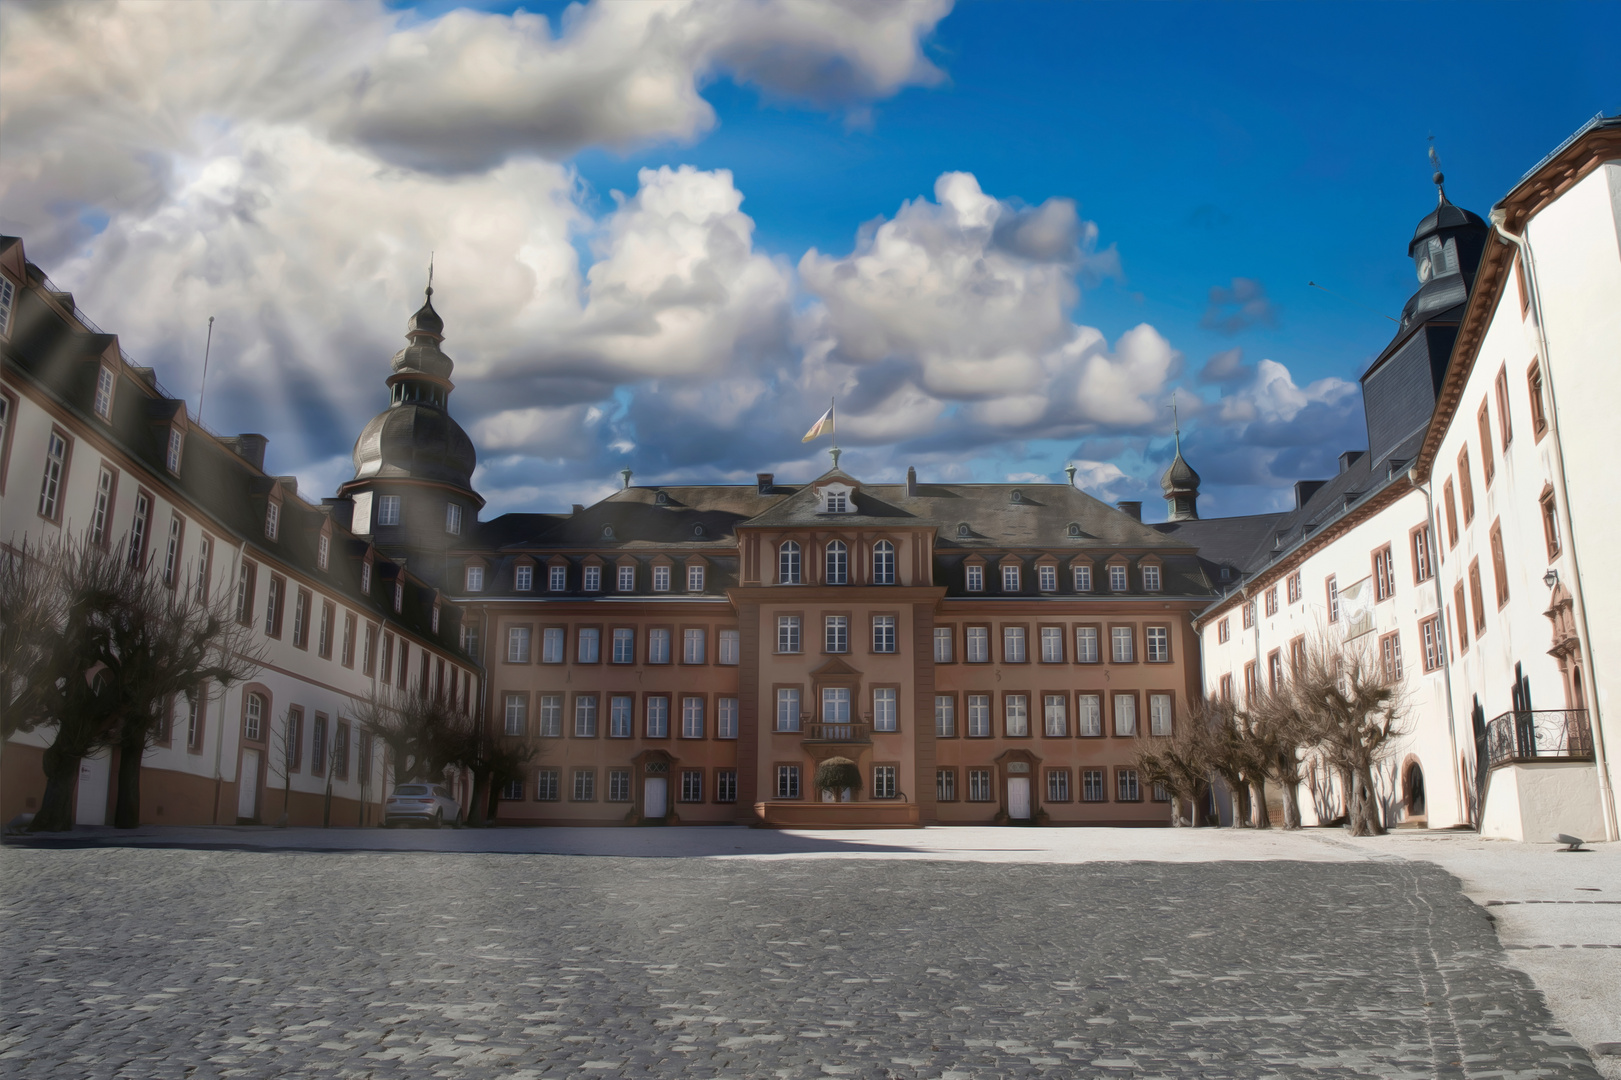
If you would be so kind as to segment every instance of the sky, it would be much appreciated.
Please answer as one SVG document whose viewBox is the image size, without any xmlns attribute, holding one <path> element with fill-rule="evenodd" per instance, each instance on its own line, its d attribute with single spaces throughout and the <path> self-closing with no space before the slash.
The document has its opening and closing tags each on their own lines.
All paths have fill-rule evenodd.
<svg viewBox="0 0 1621 1080">
<path fill-rule="evenodd" d="M 629 466 L 637 483 L 808 480 L 828 468 L 827 443 L 799 439 L 835 397 L 843 468 L 865 481 L 896 481 L 911 464 L 925 481 L 1060 482 L 1073 462 L 1079 486 L 1105 500 L 1143 499 L 1147 521 L 1164 517 L 1157 481 L 1173 453 L 1173 399 L 1185 456 L 1201 474 L 1205 517 L 1286 508 L 1294 480 L 1332 475 L 1339 452 L 1366 446 L 1357 377 L 1389 340 L 1416 279 L 1405 245 L 1436 199 L 1427 153 L 1434 140 L 1452 201 L 1484 215 L 1538 160 L 1595 113 L 1621 112 L 1621 5 L 1221 5 L 688 0 L 574 4 L 115 2 L 26 4 L 0 1 L 0 230 L 23 237 L 30 258 L 196 414 L 209 316 L 214 319 L 203 420 L 211 430 L 269 435 L 267 466 L 319 497 L 350 476 L 353 437 L 388 400 L 383 381 L 434 260 L 434 299 L 456 367 L 452 410 L 478 445 L 485 520 L 507 510 L 554 511 L 609 494 Z"/>
</svg>

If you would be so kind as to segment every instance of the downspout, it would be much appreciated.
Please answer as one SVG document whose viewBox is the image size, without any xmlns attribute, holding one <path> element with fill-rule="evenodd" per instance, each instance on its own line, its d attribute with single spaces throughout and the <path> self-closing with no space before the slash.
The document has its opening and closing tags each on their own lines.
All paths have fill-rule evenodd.
<svg viewBox="0 0 1621 1080">
<path fill-rule="evenodd" d="M 225 712 L 227 701 L 224 687 L 221 687 L 219 718 L 219 731 L 217 737 L 214 770 L 215 788 L 212 824 L 219 825 L 220 798 L 222 790 L 222 758 L 225 729 Z M 240 545 L 234 568 L 236 572 L 230 580 L 237 583 L 240 579 L 240 569 L 245 557 L 246 539 Z"/>
<path fill-rule="evenodd" d="M 1430 548 L 1428 555 L 1430 574 L 1436 597 L 1439 633 L 1438 650 L 1441 656 L 1447 714 L 1450 751 L 1450 768 L 1456 768 L 1459 763 L 1449 655 L 1451 631 L 1447 624 L 1444 594 L 1439 573 L 1438 524 L 1435 517 L 1431 491 L 1417 480 L 1417 468 L 1409 469 L 1408 477 L 1410 484 L 1424 495 L 1426 502 L 1426 542 Z M 1455 788 L 1457 813 L 1460 824 L 1468 820 L 1463 788 L 1456 774 L 1452 778 Z"/>
<path fill-rule="evenodd" d="M 1511 234 L 1503 227 L 1507 212 L 1495 206 L 1489 214 L 1492 226 L 1500 238 L 1518 249 L 1530 293 L 1545 386 L 1549 397 L 1548 420 L 1552 429 L 1555 470 L 1560 490 L 1559 511 L 1569 548 L 1569 557 L 1581 600 L 1578 606 L 1578 630 L 1581 647 L 1589 665 L 1589 704 L 1601 809 L 1605 824 L 1607 841 L 1620 838 L 1604 738 L 1599 696 L 1590 683 L 1593 659 L 1585 595 L 1579 589 L 1581 577 L 1564 462 L 1553 367 L 1550 360 L 1538 279 L 1528 236 Z"/>
</svg>

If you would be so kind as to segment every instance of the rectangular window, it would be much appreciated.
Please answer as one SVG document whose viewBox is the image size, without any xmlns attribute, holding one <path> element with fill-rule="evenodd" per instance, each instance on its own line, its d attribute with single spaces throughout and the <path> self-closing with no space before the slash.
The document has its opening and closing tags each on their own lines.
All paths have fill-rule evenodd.
<svg viewBox="0 0 1621 1080">
<path fill-rule="evenodd" d="M 1075 734 L 1090 738 L 1096 738 L 1104 733 L 1104 712 L 1101 694 L 1075 694 Z"/>
<path fill-rule="evenodd" d="M 537 801 L 557 801 L 559 797 L 559 770 L 554 768 L 545 768 L 537 771 L 537 780 L 535 797 Z M 522 798 L 522 781 L 514 781 L 516 798 Z"/>
<path fill-rule="evenodd" d="M 1543 381 L 1538 364 L 1534 362 L 1528 370 L 1528 383 L 1529 401 L 1534 434 L 1538 442 L 1546 432 L 1548 427 L 1543 398 Z"/>
<path fill-rule="evenodd" d="M 634 698 L 627 695 L 617 695 L 610 698 L 610 724 L 608 733 L 610 738 L 629 738 L 633 736 L 633 728 Z"/>
<path fill-rule="evenodd" d="M 330 659 L 332 654 L 332 642 L 335 620 L 335 607 L 331 601 L 323 600 L 321 619 L 318 638 L 318 653 L 322 659 Z"/>
<path fill-rule="evenodd" d="M 988 695 L 975 694 L 967 696 L 967 736 L 975 738 L 987 738 L 991 736 L 990 699 Z"/>
<path fill-rule="evenodd" d="M 1277 587 L 1274 585 L 1266 590 L 1265 597 L 1265 612 L 1268 617 L 1272 617 L 1277 615 L 1279 610 L 1279 597 Z"/>
<path fill-rule="evenodd" d="M 617 591 L 622 592 L 630 592 L 634 591 L 635 575 L 634 565 L 627 564 L 617 567 Z"/>
<path fill-rule="evenodd" d="M 612 662 L 616 664 L 634 664 L 635 656 L 634 644 L 635 630 L 628 628 L 615 628 L 612 632 Z"/>
<path fill-rule="evenodd" d="M 1339 609 L 1337 583 L 1336 576 L 1330 575 L 1325 581 L 1325 589 L 1328 607 L 1328 621 L 1335 624 L 1339 618 Z"/>
<path fill-rule="evenodd" d="M 976 564 L 966 566 L 966 590 L 972 592 L 983 591 L 983 566 Z"/>
<path fill-rule="evenodd" d="M 1024 627 L 1010 626 L 1003 629 L 1003 647 L 1005 663 L 1022 663 L 1026 661 L 1026 631 Z"/>
<path fill-rule="evenodd" d="M 733 769 L 721 769 L 716 771 L 716 801 L 720 803 L 735 803 L 737 799 L 737 771 Z"/>
<path fill-rule="evenodd" d="M 1064 661 L 1063 648 L 1063 632 L 1061 627 L 1041 627 L 1040 635 L 1041 660 L 1045 663 L 1060 663 Z"/>
<path fill-rule="evenodd" d="M 873 720 L 874 730 L 878 732 L 893 732 L 898 730 L 897 703 L 897 690 L 893 688 L 876 688 L 873 692 Z"/>
<path fill-rule="evenodd" d="M 504 735 L 511 737 L 521 737 L 527 735 L 527 695 L 520 693 L 510 693 L 505 695 L 504 723 Z"/>
<path fill-rule="evenodd" d="M 135 501 L 135 512 L 128 540 L 128 562 L 131 567 L 142 567 L 145 560 L 152 504 L 151 499 L 145 492 L 138 492 Z"/>
<path fill-rule="evenodd" d="M 1283 683 L 1283 664 L 1280 650 L 1274 649 L 1267 656 L 1269 679 L 1269 689 L 1275 694 Z"/>
<path fill-rule="evenodd" d="M 1383 601 L 1393 597 L 1395 589 L 1395 574 L 1392 547 L 1387 544 L 1374 552 L 1372 562 L 1376 601 Z"/>
<path fill-rule="evenodd" d="M 1430 579 L 1433 573 L 1431 565 L 1431 540 L 1429 527 L 1427 524 L 1414 529 L 1410 534 L 1410 548 L 1414 564 L 1415 583 L 1421 583 Z"/>
<path fill-rule="evenodd" d="M 463 511 L 460 505 L 453 503 L 447 503 L 446 510 L 445 530 L 447 534 L 458 535 L 462 532 Z"/>
<path fill-rule="evenodd" d="M 897 765 L 874 765 L 873 770 L 872 791 L 874 799 L 893 799 L 897 797 Z"/>
<path fill-rule="evenodd" d="M 97 490 L 93 506 L 88 538 L 90 543 L 99 547 L 105 547 L 107 539 L 107 524 L 111 514 L 113 494 L 116 482 L 114 473 L 107 466 L 102 466 L 98 472 Z M 0 407 L 8 403 L 9 399 L 0 398 Z"/>
<path fill-rule="evenodd" d="M 1148 695 L 1150 714 L 1150 736 L 1167 737 L 1172 734 L 1172 698 L 1170 694 L 1152 693 Z"/>
<path fill-rule="evenodd" d="M 1104 784 L 1104 774 L 1102 770 L 1092 769 L 1087 769 L 1081 771 L 1082 785 L 1082 800 L 1089 802 L 1098 802 L 1105 801 Z"/>
<path fill-rule="evenodd" d="M 328 748 L 327 743 L 328 718 L 320 713 L 316 713 L 312 722 L 311 757 L 311 775 L 320 776 L 325 775 Z"/>
<path fill-rule="evenodd" d="M 598 698 L 594 695 L 580 694 L 575 699 L 574 738 L 595 738 L 597 734 Z"/>
<path fill-rule="evenodd" d="M 690 770 L 683 770 L 681 776 L 680 801 L 688 803 L 703 802 L 703 771 Z"/>
<path fill-rule="evenodd" d="M 739 699 L 732 697 L 721 697 L 717 703 L 717 721 L 716 738 L 729 740 L 738 738 Z"/>
<path fill-rule="evenodd" d="M 844 616 L 826 616 L 825 621 L 824 651 L 828 653 L 844 653 L 848 651 L 848 618 Z"/>
<path fill-rule="evenodd" d="M 339 720 L 335 726 L 333 761 L 333 771 L 335 776 L 341 779 L 347 779 L 349 770 L 349 764 L 351 737 L 350 725 L 346 721 Z"/>
<path fill-rule="evenodd" d="M 264 699 L 258 695 L 249 693 L 246 700 L 244 724 L 244 738 L 250 741 L 259 741 L 262 737 L 262 731 Z"/>
<path fill-rule="evenodd" d="M 11 319 L 14 304 L 15 290 L 13 284 L 9 281 L 0 276 L 0 336 L 9 336 Z M 0 406 L 0 416 L 4 416 L 4 408 Z"/>
<path fill-rule="evenodd" d="M 595 771 L 591 769 L 574 769 L 573 774 L 573 784 L 572 801 L 595 801 Z"/>
<path fill-rule="evenodd" d="M 1038 589 L 1043 592 L 1052 592 L 1057 590 L 1057 566 L 1049 564 L 1043 564 L 1038 567 Z"/>
<path fill-rule="evenodd" d="M 1062 737 L 1067 735 L 1066 697 L 1061 694 L 1046 694 L 1043 699 L 1043 728 L 1045 736 L 1054 737 Z"/>
<path fill-rule="evenodd" d="M 465 569 L 465 588 L 467 592 L 481 592 L 484 584 L 484 567 L 470 566 Z"/>
<path fill-rule="evenodd" d="M 1489 408 L 1487 402 L 1482 401 L 1477 416 L 1478 430 L 1480 438 L 1483 478 L 1485 485 L 1489 488 L 1495 476 L 1495 456 L 1493 451 L 1492 436 L 1489 417 Z"/>
<path fill-rule="evenodd" d="M 518 801 L 524 799 L 524 782 L 520 779 L 504 781 L 500 787 L 500 798 L 505 801 Z M 541 797 L 537 789 L 537 798 Z"/>
<path fill-rule="evenodd" d="M 989 632 L 987 627 L 979 626 L 971 626 L 966 629 L 966 661 L 972 663 L 988 663 L 990 659 L 988 642 L 989 638 Z"/>
<path fill-rule="evenodd" d="M 850 690 L 846 688 L 824 687 L 822 691 L 821 718 L 823 723 L 841 724 L 850 722 L 851 718 Z"/>
<path fill-rule="evenodd" d="M 115 376 L 112 370 L 103 366 L 98 369 L 96 389 L 93 404 L 95 414 L 105 420 L 110 418 L 111 405 L 115 386 Z"/>
<path fill-rule="evenodd" d="M 801 650 L 801 620 L 799 616 L 785 616 L 778 616 L 777 623 L 777 652 L 785 654 L 798 654 Z"/>
<path fill-rule="evenodd" d="M 738 630 L 723 629 L 718 632 L 718 652 L 717 663 L 726 666 L 737 666 L 740 662 L 740 634 Z"/>
<path fill-rule="evenodd" d="M 669 664 L 671 657 L 671 633 L 669 629 L 656 628 L 649 630 L 647 664 Z"/>
<path fill-rule="evenodd" d="M 180 474 L 183 445 L 183 436 L 179 428 L 170 428 L 166 456 L 166 467 L 172 474 Z"/>
<path fill-rule="evenodd" d="M 1122 564 L 1116 564 L 1108 567 L 1109 585 L 1111 591 L 1120 592 L 1126 591 L 1128 587 L 1127 578 L 1127 568 Z"/>
<path fill-rule="evenodd" d="M 800 730 L 801 712 L 800 690 L 796 688 L 779 688 L 776 692 L 776 730 L 780 732 L 796 732 Z"/>
<path fill-rule="evenodd" d="M 1497 605 L 1500 609 L 1509 601 L 1509 585 L 1504 544 L 1500 520 L 1495 520 L 1490 530 L 1489 536 L 1491 553 L 1493 564 Z"/>
<path fill-rule="evenodd" d="M 534 567 L 529 564 L 521 564 L 515 567 L 515 591 L 531 591 L 533 586 L 533 575 Z M 483 570 L 479 568 L 469 568 L 469 589 L 473 588 L 471 576 L 476 569 L 478 575 L 477 580 L 477 587 L 481 589 L 483 582 Z"/>
<path fill-rule="evenodd" d="M 253 620 L 253 612 L 255 604 L 256 565 L 250 562 L 243 562 L 239 569 L 236 600 L 236 619 L 244 625 L 251 625 Z"/>
<path fill-rule="evenodd" d="M 1217 628 L 1217 638 L 1218 644 L 1226 644 L 1230 639 L 1230 620 L 1225 617 L 1218 621 Z"/>
<path fill-rule="evenodd" d="M 683 630 L 683 664 L 704 664 L 706 657 L 706 631 L 701 628 L 688 628 Z"/>
<path fill-rule="evenodd" d="M 1082 626 L 1076 628 L 1076 654 L 1075 658 L 1077 663 L 1098 663 L 1100 659 L 1099 646 L 1099 635 L 1098 628 L 1094 626 Z"/>
<path fill-rule="evenodd" d="M 703 739 L 705 734 L 705 699 L 698 696 L 685 696 L 682 700 L 682 737 L 690 739 Z"/>
<path fill-rule="evenodd" d="M 583 589 L 587 592 L 599 592 L 601 588 L 601 567 L 596 565 L 586 565 L 583 570 Z"/>
<path fill-rule="evenodd" d="M 619 769 L 610 769 L 607 775 L 607 800 L 611 802 L 629 802 L 631 798 L 630 784 L 631 776 L 629 770 Z"/>
<path fill-rule="evenodd" d="M 1118 769 L 1117 774 L 1117 800 L 1123 802 L 1134 802 L 1141 801 L 1141 795 L 1139 783 L 1139 776 L 1136 770 L 1130 769 Z"/>
<path fill-rule="evenodd" d="M 362 657 L 362 666 L 363 674 L 369 678 L 374 676 L 376 668 L 376 656 L 377 628 L 375 624 L 368 622 L 365 629 Z"/>
<path fill-rule="evenodd" d="M 1470 524 L 1475 513 L 1475 504 L 1472 487 L 1472 477 L 1468 446 L 1464 445 L 1460 450 L 1458 457 L 1458 470 L 1459 490 L 1464 526 Z"/>
<path fill-rule="evenodd" d="M 1424 672 L 1429 673 L 1437 670 L 1442 666 L 1441 646 L 1442 648 L 1439 616 L 1432 616 L 1421 621 L 1419 627 L 1424 653 Z"/>
<path fill-rule="evenodd" d="M 402 636 L 399 640 L 399 661 L 397 671 L 397 684 L 400 689 L 405 689 L 407 685 L 409 672 L 408 664 L 409 658 L 409 644 Z"/>
<path fill-rule="evenodd" d="M 1158 566 L 1148 565 L 1141 568 L 1143 587 L 1144 591 L 1155 592 L 1161 590 L 1161 571 Z"/>
<path fill-rule="evenodd" d="M 273 542 L 278 539 L 279 529 L 280 503 L 272 500 L 267 506 L 264 529 L 265 537 Z"/>
<path fill-rule="evenodd" d="M 1113 695 L 1114 734 L 1119 737 L 1133 737 L 1137 734 L 1136 713 L 1136 696 L 1131 693 L 1117 693 Z"/>
<path fill-rule="evenodd" d="M 1047 802 L 1070 802 L 1070 776 L 1068 770 L 1062 769 L 1056 769 L 1047 771 Z"/>
<path fill-rule="evenodd" d="M 934 662 L 939 663 L 950 663 L 953 659 L 953 638 L 954 632 L 951 627 L 936 627 L 933 632 L 934 652 Z"/>
<path fill-rule="evenodd" d="M 61 488 L 68 450 L 67 440 L 54 430 L 48 435 L 46 459 L 43 472 L 41 492 L 38 507 L 38 514 L 54 522 L 59 519 Z"/>
<path fill-rule="evenodd" d="M 1401 680 L 1403 673 L 1399 633 L 1391 633 L 1380 638 L 1380 654 L 1384 676 L 1387 681 L 1393 683 Z"/>
<path fill-rule="evenodd" d="M 1246 701 L 1251 701 L 1255 700 L 1260 691 L 1257 661 L 1250 661 L 1245 664 L 1244 669 Z"/>
<path fill-rule="evenodd" d="M 648 738 L 664 738 L 669 736 L 669 698 L 662 696 L 650 696 L 646 699 L 645 722 L 645 733 Z"/>
<path fill-rule="evenodd" d="M 268 637 L 280 638 L 282 630 L 283 595 L 285 588 L 285 579 L 277 575 L 271 575 L 267 590 L 267 604 L 264 631 Z"/>
<path fill-rule="evenodd" d="M 1111 627 L 1111 654 L 1113 663 L 1130 663 L 1134 661 L 1134 637 L 1133 628 L 1128 626 Z"/>
<path fill-rule="evenodd" d="M 594 664 L 600 661 L 600 630 L 595 627 L 584 627 L 577 630 L 577 662 L 584 664 Z"/>
<path fill-rule="evenodd" d="M 1088 592 L 1092 590 L 1092 574 L 1090 565 L 1077 565 L 1073 567 L 1074 587 L 1077 592 Z"/>
<path fill-rule="evenodd" d="M 1244 604 L 1242 608 L 1242 620 L 1243 628 L 1247 630 L 1254 627 L 1256 619 L 1256 611 L 1254 601 L 1249 601 Z"/>
<path fill-rule="evenodd" d="M 1233 679 L 1231 673 L 1227 673 L 1220 676 L 1219 683 L 1219 695 L 1222 700 L 1232 702 L 1234 697 L 1233 688 Z"/>
<path fill-rule="evenodd" d="M 560 738 L 562 734 L 563 699 L 561 695 L 549 695 L 539 697 L 538 736 L 546 738 Z"/>
<path fill-rule="evenodd" d="M 780 799 L 796 799 L 800 797 L 800 767 L 796 765 L 778 765 L 777 770 L 776 797 Z"/>
<path fill-rule="evenodd" d="M 1443 484 L 1443 498 L 1448 536 L 1449 549 L 1456 547 L 1459 537 L 1459 530 L 1454 489 L 1454 482 L 1452 478 L 1448 478 Z"/>
<path fill-rule="evenodd" d="M 1028 700 L 1025 694 L 1007 694 L 1004 700 L 1004 710 L 1005 734 L 1010 737 L 1025 737 L 1029 735 L 1028 714 Z"/>
<path fill-rule="evenodd" d="M 1303 594 L 1300 572 L 1296 571 L 1287 577 L 1287 602 L 1292 605 L 1298 603 L 1302 600 Z"/>
<path fill-rule="evenodd" d="M 1002 592 L 1020 592 L 1020 568 L 1016 565 L 1009 564 L 1002 567 Z"/>
<path fill-rule="evenodd" d="M 1454 599 L 1454 605 L 1455 619 L 1459 642 L 1459 651 L 1466 653 L 1469 645 L 1468 626 L 1468 610 L 1464 584 L 1460 582 L 1455 588 Z"/>
<path fill-rule="evenodd" d="M 878 615 L 873 617 L 872 627 L 873 637 L 872 650 L 876 653 L 893 653 L 897 651 L 896 617 L 892 615 Z"/>
<path fill-rule="evenodd" d="M 936 736 L 942 738 L 954 737 L 956 733 L 955 714 L 955 697 L 949 694 L 935 695 L 935 726 Z"/>
<path fill-rule="evenodd" d="M 1486 616 L 1479 560 L 1478 558 L 1471 561 L 1469 569 L 1469 580 L 1471 599 L 1474 609 L 1474 623 L 1475 635 L 1478 640 L 1486 628 Z"/>
<path fill-rule="evenodd" d="M 302 761 L 304 711 L 300 706 L 290 706 L 287 714 L 284 741 L 285 766 L 289 772 L 299 771 Z"/>
<path fill-rule="evenodd" d="M 1540 498 L 1539 505 L 1548 559 L 1551 562 L 1557 557 L 1561 549 L 1559 526 L 1554 492 L 1550 487 Z"/>
<path fill-rule="evenodd" d="M 949 768 L 940 768 L 936 770 L 937 801 L 948 802 L 956 801 L 956 770 Z"/>
<path fill-rule="evenodd" d="M 688 565 L 687 570 L 687 592 L 702 593 L 705 586 L 705 568 L 701 565 Z"/>
<path fill-rule="evenodd" d="M 1147 661 L 1154 663 L 1169 662 L 1168 627 L 1158 626 L 1148 626 L 1145 635 Z"/>
<path fill-rule="evenodd" d="M 670 588 L 670 565 L 654 565 L 653 570 L 653 592 L 668 592 Z"/>
<path fill-rule="evenodd" d="M 548 567 L 548 591 L 555 592 L 562 592 L 567 590 L 567 565 L 553 565 Z"/>
<path fill-rule="evenodd" d="M 343 666 L 351 668 L 354 666 L 354 650 L 357 622 L 356 614 L 345 612 L 340 654 L 340 661 Z"/>
<path fill-rule="evenodd" d="M 989 802 L 993 800 L 991 778 L 991 771 L 987 769 L 968 769 L 968 800 L 976 802 Z"/>
<path fill-rule="evenodd" d="M 378 510 L 377 523 L 381 526 L 391 526 L 398 525 L 400 521 L 401 497 L 397 495 L 382 495 L 378 501 Z"/>
</svg>

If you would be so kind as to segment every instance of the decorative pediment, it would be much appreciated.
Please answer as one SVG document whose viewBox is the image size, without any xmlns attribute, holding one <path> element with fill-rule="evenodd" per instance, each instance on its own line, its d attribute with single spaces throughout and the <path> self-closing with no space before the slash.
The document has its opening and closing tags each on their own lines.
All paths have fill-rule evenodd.
<svg viewBox="0 0 1621 1080">
<path fill-rule="evenodd" d="M 837 676 L 861 676 L 862 672 L 852 667 L 839 656 L 833 656 L 824 664 L 809 673 L 814 677 Z"/>
</svg>

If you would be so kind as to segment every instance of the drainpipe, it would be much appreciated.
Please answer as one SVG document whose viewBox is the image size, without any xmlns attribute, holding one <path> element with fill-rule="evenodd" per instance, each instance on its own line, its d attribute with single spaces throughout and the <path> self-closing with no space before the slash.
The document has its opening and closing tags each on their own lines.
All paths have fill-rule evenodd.
<svg viewBox="0 0 1621 1080">
<path fill-rule="evenodd" d="M 1574 594 L 1582 597 L 1578 606 L 1578 634 L 1583 654 L 1587 658 L 1591 724 L 1601 809 L 1605 824 L 1607 841 L 1621 840 L 1604 739 L 1599 697 L 1591 680 L 1593 657 L 1585 596 L 1580 589 L 1581 577 L 1564 462 L 1553 367 L 1550 359 L 1538 278 L 1529 236 L 1510 233 L 1505 228 L 1506 212 L 1495 206 L 1489 214 L 1492 226 L 1500 238 L 1518 249 L 1531 298 L 1545 387 L 1549 398 L 1547 417 L 1552 428 L 1555 471 L 1559 488 L 1559 510 L 1569 549 L 1568 555 L 1578 588 Z"/>
<path fill-rule="evenodd" d="M 215 786 L 212 824 L 219 825 L 220 798 L 222 790 L 222 758 L 225 727 L 225 719 L 224 714 L 227 701 L 225 689 L 222 685 L 220 697 L 219 718 L 219 731 L 216 740 L 214 771 Z M 241 565 L 245 557 L 246 539 L 240 545 L 234 568 L 236 572 L 231 579 L 233 589 L 239 578 Z"/>
<path fill-rule="evenodd" d="M 1449 655 L 1451 629 L 1447 625 L 1444 595 L 1438 570 L 1439 538 L 1438 523 L 1435 516 L 1431 491 L 1417 480 L 1417 468 L 1409 469 L 1408 477 L 1410 484 L 1424 495 L 1426 502 L 1426 521 L 1429 567 L 1434 587 L 1440 631 L 1437 647 L 1441 656 L 1447 714 L 1450 752 L 1450 767 L 1455 769 L 1459 763 Z M 1451 778 L 1455 787 L 1457 813 L 1460 823 L 1468 819 L 1463 789 L 1458 777 L 1455 773 Z"/>
</svg>

